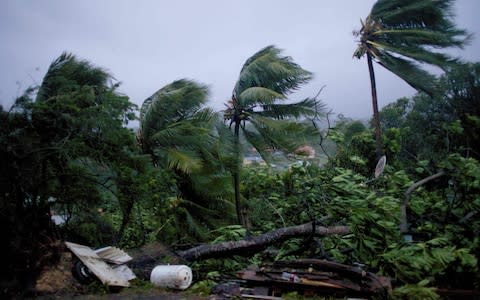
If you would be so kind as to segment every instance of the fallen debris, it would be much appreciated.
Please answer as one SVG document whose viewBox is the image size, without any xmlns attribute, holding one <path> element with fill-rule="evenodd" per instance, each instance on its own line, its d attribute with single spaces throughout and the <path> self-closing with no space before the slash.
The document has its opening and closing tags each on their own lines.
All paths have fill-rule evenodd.
<svg viewBox="0 0 480 300">
<path fill-rule="evenodd" d="M 150 280 L 151 283 L 158 287 L 171 288 L 175 289 L 184 290 L 188 288 L 192 282 L 192 272 L 191 268 L 185 265 L 159 265 L 154 268 L 151 273 Z"/>
<path fill-rule="evenodd" d="M 115 247 L 108 247 L 94 250 L 87 246 L 77 244 L 69 242 L 65 242 L 65 244 L 70 251 L 85 265 L 76 267 L 84 276 L 88 278 L 90 272 L 94 274 L 102 283 L 111 286 L 130 287 L 129 280 L 136 278 L 135 274 L 124 264 L 132 259 L 130 256 L 123 251 Z"/>
<path fill-rule="evenodd" d="M 389 279 L 366 271 L 356 266 L 351 266 L 325 260 L 315 259 L 302 259 L 291 261 L 281 261 L 266 265 L 259 269 L 247 269 L 238 273 L 238 277 L 246 281 L 249 285 L 266 287 L 267 295 L 256 295 L 259 296 L 278 296 L 285 292 L 292 291 L 302 292 L 306 295 L 319 295 L 352 296 L 361 297 L 385 294 L 391 290 L 391 284 Z"/>
</svg>

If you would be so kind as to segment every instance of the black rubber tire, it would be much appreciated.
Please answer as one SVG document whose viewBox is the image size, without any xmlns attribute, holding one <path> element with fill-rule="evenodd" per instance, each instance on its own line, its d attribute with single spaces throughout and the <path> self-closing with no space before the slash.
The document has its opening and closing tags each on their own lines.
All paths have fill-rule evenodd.
<svg viewBox="0 0 480 300">
<path fill-rule="evenodd" d="M 72 273 L 75 278 L 81 283 L 84 284 L 88 284 L 92 282 L 96 279 L 96 276 L 90 271 L 88 267 L 83 264 L 80 260 L 76 260 L 78 261 L 75 261 L 72 269 Z"/>
</svg>

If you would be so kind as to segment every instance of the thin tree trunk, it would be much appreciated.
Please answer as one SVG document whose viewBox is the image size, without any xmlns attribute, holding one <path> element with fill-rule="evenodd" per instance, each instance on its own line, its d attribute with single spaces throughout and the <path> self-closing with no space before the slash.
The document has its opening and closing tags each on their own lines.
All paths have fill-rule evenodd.
<svg viewBox="0 0 480 300">
<path fill-rule="evenodd" d="M 240 145 L 239 136 L 240 122 L 236 120 L 235 125 L 235 151 L 236 159 L 233 176 L 234 186 L 234 192 L 236 211 L 237 216 L 237 220 L 239 224 L 245 227 L 244 220 L 242 214 L 242 210 L 240 190 L 240 166 L 241 162 L 240 157 Z"/>
<path fill-rule="evenodd" d="M 214 244 L 201 245 L 187 250 L 177 252 L 177 255 L 186 260 L 190 261 L 215 257 L 224 257 L 234 255 L 240 255 L 245 256 L 262 251 L 272 244 L 293 238 L 303 237 L 312 235 L 312 223 L 310 222 L 305 224 L 277 229 L 247 240 L 231 241 Z M 330 227 L 316 226 L 313 234 L 316 236 L 325 236 L 337 234 L 346 234 L 350 233 L 348 226 L 336 226 Z"/>
<path fill-rule="evenodd" d="M 376 148 L 376 158 L 379 159 L 383 154 L 383 147 L 381 133 L 380 119 L 378 107 L 378 102 L 376 88 L 376 84 L 374 70 L 371 56 L 369 52 L 367 52 L 367 59 L 370 78 L 371 88 L 372 101 L 374 121 L 375 128 Z"/>
<path fill-rule="evenodd" d="M 407 211 L 406 211 L 410 197 L 410 195 L 415 189 L 424 184 L 430 181 L 440 177 L 444 175 L 444 171 L 441 171 L 437 173 L 427 177 L 421 180 L 416 182 L 410 186 L 404 194 L 404 198 L 403 201 L 400 206 L 401 215 L 400 218 L 401 223 L 400 224 L 400 233 L 404 233 L 408 232 L 408 224 Z"/>
</svg>

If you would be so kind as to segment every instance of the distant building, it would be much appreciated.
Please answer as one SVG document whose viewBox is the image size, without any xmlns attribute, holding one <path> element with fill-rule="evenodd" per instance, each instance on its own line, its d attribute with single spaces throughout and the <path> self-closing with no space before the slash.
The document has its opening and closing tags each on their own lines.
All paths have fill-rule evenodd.
<svg viewBox="0 0 480 300">
<path fill-rule="evenodd" d="M 311 159 L 315 158 L 315 150 L 313 147 L 306 145 L 305 145 L 297 148 L 294 152 L 295 155 L 298 155 L 306 157 L 307 159 Z"/>
</svg>

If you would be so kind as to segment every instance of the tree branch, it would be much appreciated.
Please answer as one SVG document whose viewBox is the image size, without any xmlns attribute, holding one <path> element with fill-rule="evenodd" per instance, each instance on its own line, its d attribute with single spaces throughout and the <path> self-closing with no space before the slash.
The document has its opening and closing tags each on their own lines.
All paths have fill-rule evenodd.
<svg viewBox="0 0 480 300">
<path fill-rule="evenodd" d="M 312 234 L 312 223 L 311 222 L 300 225 L 282 228 L 266 233 L 248 240 L 232 241 L 224 242 L 216 244 L 210 244 L 202 245 L 182 251 L 177 252 L 177 255 L 186 260 L 190 261 L 215 257 L 223 257 L 233 255 L 240 255 L 244 256 L 261 251 L 265 249 L 272 244 L 296 237 L 308 236 Z M 336 226 L 330 227 L 316 226 L 314 234 L 316 236 L 325 236 L 337 234 L 348 234 L 350 231 L 348 226 Z"/>
<path fill-rule="evenodd" d="M 410 186 L 404 194 L 404 199 L 401 205 L 400 206 L 401 214 L 400 233 L 404 233 L 408 232 L 408 224 L 406 208 L 407 208 L 410 197 L 410 194 L 416 189 L 422 185 L 430 181 L 438 178 L 446 174 L 445 173 L 444 171 L 441 171 L 437 173 L 427 177 L 421 180 L 416 182 Z"/>
</svg>

